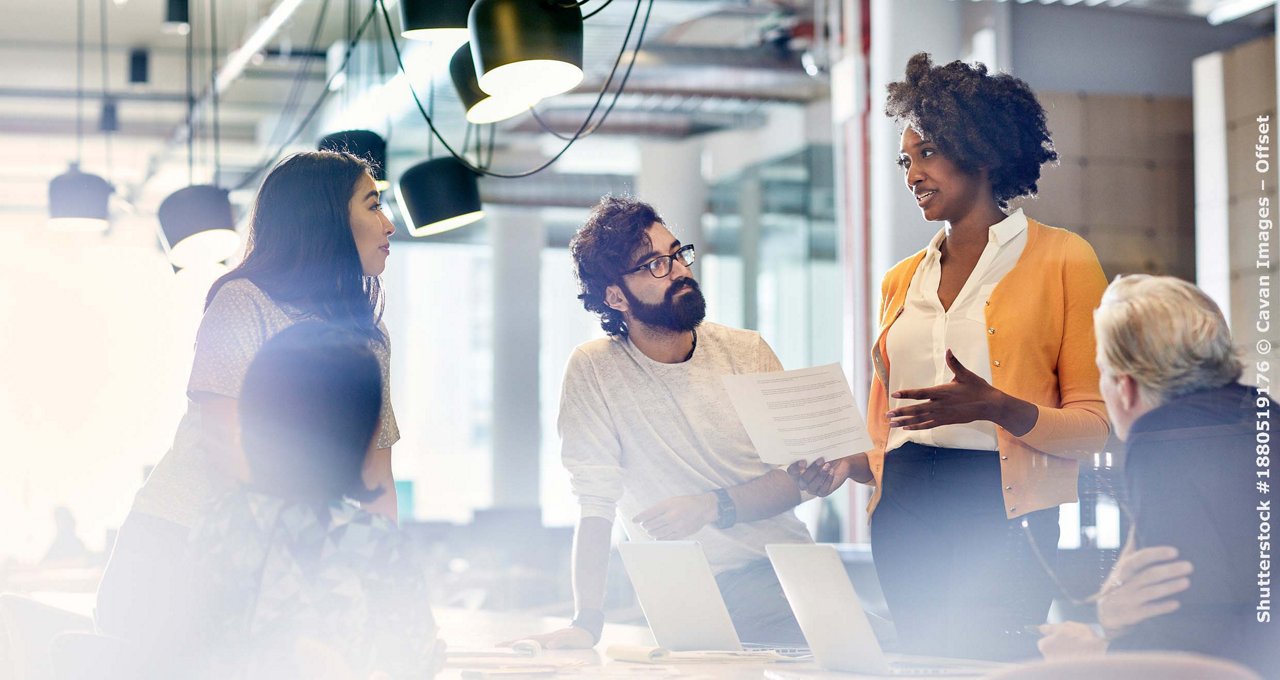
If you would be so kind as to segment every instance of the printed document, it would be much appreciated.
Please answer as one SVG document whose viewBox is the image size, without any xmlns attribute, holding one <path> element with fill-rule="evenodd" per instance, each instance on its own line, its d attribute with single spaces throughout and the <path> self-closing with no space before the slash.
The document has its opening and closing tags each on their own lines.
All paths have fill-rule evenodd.
<svg viewBox="0 0 1280 680">
<path fill-rule="evenodd" d="M 862 415 L 839 363 L 788 371 L 722 376 L 728 395 L 753 444 L 764 462 L 784 466 L 800 460 L 811 462 L 820 457 L 830 460 L 870 450 L 872 446 Z"/>
</svg>

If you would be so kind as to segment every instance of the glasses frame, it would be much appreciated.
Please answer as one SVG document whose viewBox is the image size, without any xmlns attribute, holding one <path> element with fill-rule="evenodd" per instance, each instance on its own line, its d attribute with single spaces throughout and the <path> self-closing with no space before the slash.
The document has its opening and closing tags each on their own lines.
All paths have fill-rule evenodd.
<svg viewBox="0 0 1280 680">
<path fill-rule="evenodd" d="M 619 276 L 625 276 L 645 270 L 656 279 L 660 279 L 668 277 L 674 269 L 674 263 L 678 257 L 686 267 L 691 267 L 696 260 L 696 250 L 694 244 L 687 244 L 682 246 L 675 253 L 655 257 L 641 264 L 622 272 Z M 660 275 L 656 273 L 657 262 L 667 261 L 666 272 Z M 687 261 L 683 255 L 689 253 Z"/>
</svg>

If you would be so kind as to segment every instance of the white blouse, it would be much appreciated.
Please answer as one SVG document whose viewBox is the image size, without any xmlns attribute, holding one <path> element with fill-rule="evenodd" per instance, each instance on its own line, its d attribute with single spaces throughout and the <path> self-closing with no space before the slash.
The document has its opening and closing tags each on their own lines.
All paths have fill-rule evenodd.
<svg viewBox="0 0 1280 680">
<path fill-rule="evenodd" d="M 904 310 L 890 328 L 886 341 L 889 360 L 888 391 L 890 395 L 899 390 L 926 388 L 951 382 L 954 373 L 946 366 L 945 353 L 948 348 L 966 368 L 988 381 L 992 380 L 985 312 L 991 293 L 1000 281 L 1016 264 L 1026 244 L 1027 220 L 1020 208 L 989 229 L 989 240 L 978 262 L 948 311 L 944 309 L 938 296 L 941 271 L 941 246 L 946 232 L 941 229 L 928 245 L 925 256 L 913 276 L 907 293 Z M 891 451 L 909 441 L 928 446 L 994 451 L 998 449 L 995 425 L 987 420 L 912 431 L 890 428 L 885 451 Z M 921 402 L 916 400 L 896 399 L 889 397 L 889 410 Z"/>
</svg>

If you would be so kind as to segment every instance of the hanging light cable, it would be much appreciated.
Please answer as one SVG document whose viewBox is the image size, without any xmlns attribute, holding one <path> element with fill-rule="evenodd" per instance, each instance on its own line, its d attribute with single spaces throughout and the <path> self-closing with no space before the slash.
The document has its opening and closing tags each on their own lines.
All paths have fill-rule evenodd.
<svg viewBox="0 0 1280 680">
<path fill-rule="evenodd" d="M 400 72 L 406 76 L 406 82 L 412 98 L 432 135 L 452 156 L 471 170 L 481 176 L 512 179 L 530 176 L 548 168 L 562 157 L 585 132 L 607 93 L 607 88 L 602 88 L 586 118 L 575 133 L 556 154 L 537 166 L 525 171 L 510 173 L 495 172 L 486 167 L 482 168 L 470 163 L 452 146 L 446 141 L 436 126 L 433 118 L 424 106 L 405 69 L 403 55 L 392 31 L 391 45 L 396 55 Z M 640 25 L 640 29 L 632 55 L 633 64 L 642 46 L 655 0 L 648 0 L 644 18 Z M 639 7 L 647 0 L 637 0 L 637 9 L 621 46 L 618 59 L 613 67 L 615 73 L 625 52 L 635 25 Z M 375 8 L 380 10 L 386 25 L 391 28 L 391 19 L 384 0 L 375 0 Z M 622 89 L 614 92 L 614 103 L 622 95 Z M 596 127 L 603 123 L 604 115 L 595 123 Z"/>
<path fill-rule="evenodd" d="M 192 83 L 192 33 L 187 33 L 188 165 L 188 186 L 173 193 L 161 203 L 158 212 L 162 238 L 172 265 L 178 269 L 219 263 L 229 258 L 240 245 L 239 235 L 234 231 L 234 219 L 228 191 L 220 187 L 220 135 L 219 96 L 217 86 L 218 54 L 216 3 L 211 0 L 209 4 L 211 72 L 210 85 L 212 91 L 214 152 L 213 184 L 194 186 L 194 101 Z"/>
<path fill-rule="evenodd" d="M 76 161 L 70 164 L 68 171 L 54 178 L 50 183 L 48 193 L 50 215 L 49 224 L 50 228 L 61 231 L 76 231 L 105 232 L 109 227 L 109 199 L 114 190 L 106 180 L 97 175 L 85 173 L 80 170 L 83 148 L 83 108 L 84 10 L 85 0 L 78 0 L 77 13 L 77 76 L 76 99 Z"/>
</svg>

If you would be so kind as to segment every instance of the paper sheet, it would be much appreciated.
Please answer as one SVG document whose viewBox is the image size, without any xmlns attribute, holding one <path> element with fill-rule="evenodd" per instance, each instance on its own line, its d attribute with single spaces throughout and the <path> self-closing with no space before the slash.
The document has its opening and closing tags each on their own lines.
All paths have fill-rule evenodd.
<svg viewBox="0 0 1280 680">
<path fill-rule="evenodd" d="M 811 462 L 820 457 L 830 460 L 870 450 L 872 446 L 862 415 L 839 364 L 780 372 L 730 375 L 722 377 L 731 401 L 753 444 L 764 462 L 782 466 L 800 460 Z"/>
</svg>

